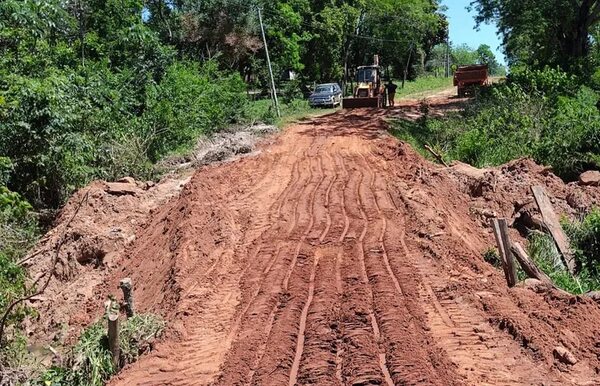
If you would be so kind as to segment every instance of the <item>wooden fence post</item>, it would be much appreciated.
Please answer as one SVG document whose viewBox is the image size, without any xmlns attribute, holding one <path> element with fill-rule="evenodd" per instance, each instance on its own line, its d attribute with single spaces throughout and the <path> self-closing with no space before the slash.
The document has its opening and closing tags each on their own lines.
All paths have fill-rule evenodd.
<svg viewBox="0 0 600 386">
<path fill-rule="evenodd" d="M 108 339 L 109 349 L 112 355 L 113 363 L 115 369 L 119 369 L 120 355 L 119 328 L 119 312 L 113 312 L 109 310 L 107 317 L 108 321 Z"/>
<path fill-rule="evenodd" d="M 133 290 L 133 286 L 131 278 L 125 278 L 120 281 L 120 288 L 122 289 L 125 303 L 125 308 L 127 317 L 133 317 L 135 313 L 134 305 Z"/>
<path fill-rule="evenodd" d="M 493 218 L 491 221 L 501 260 L 504 273 L 509 287 L 514 287 L 517 282 L 517 278 L 516 267 L 511 249 L 507 223 L 505 219 L 501 219 Z"/>
</svg>

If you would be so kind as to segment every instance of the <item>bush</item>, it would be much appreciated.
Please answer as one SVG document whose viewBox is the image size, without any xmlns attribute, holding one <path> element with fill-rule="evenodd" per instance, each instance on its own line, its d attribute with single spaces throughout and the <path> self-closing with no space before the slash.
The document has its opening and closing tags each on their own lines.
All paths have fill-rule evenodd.
<svg viewBox="0 0 600 386">
<path fill-rule="evenodd" d="M 529 94 L 536 94 L 548 98 L 555 99 L 561 96 L 574 96 L 578 90 L 579 82 L 577 78 L 559 69 L 548 68 L 542 69 L 531 69 L 526 67 L 524 68 L 513 68 L 507 78 L 508 83 L 517 85 Z"/>
<path fill-rule="evenodd" d="M 231 75 L 225 76 L 218 71 L 214 63 L 210 62 L 202 66 L 191 63 L 181 63 L 175 64 L 168 68 L 164 79 L 158 84 L 149 88 L 146 98 L 147 109 L 141 117 L 139 123 L 142 127 L 138 130 L 144 136 L 149 138 L 148 155 L 151 161 L 155 162 L 168 153 L 189 148 L 200 135 L 213 133 L 239 120 L 247 100 L 244 94 L 245 86 L 239 75 Z"/>
<path fill-rule="evenodd" d="M 574 249 L 576 259 L 580 265 L 582 270 L 590 272 L 595 277 L 600 278 L 600 208 L 595 208 L 580 221 L 563 221 L 563 226 L 571 241 L 572 248 Z"/>
<path fill-rule="evenodd" d="M 28 294 L 26 286 L 26 271 L 18 264 L 18 260 L 22 258 L 31 247 L 37 239 L 38 232 L 35 219 L 31 212 L 31 206 L 18 194 L 9 190 L 4 186 L 0 186 L 0 315 L 3 315 L 8 306 L 16 300 Z M 23 336 L 19 333 L 19 329 L 11 329 L 10 327 L 18 326 L 31 311 L 26 307 L 21 305 L 14 308 L 8 318 L 5 327 L 6 332 L 0 345 L 0 366 L 19 366 L 26 351 Z M 5 158 L 4 165 L 10 164 Z"/>
<path fill-rule="evenodd" d="M 53 366 L 43 374 L 36 384 L 47 386 L 101 386 L 124 366 L 137 360 L 140 355 L 150 350 L 155 339 L 159 337 L 164 329 L 165 323 L 159 316 L 148 314 L 140 314 L 126 320 L 121 326 L 120 335 L 121 362 L 118 369 L 113 365 L 111 352 L 108 347 L 108 339 L 106 333 L 106 320 L 103 319 L 87 328 L 83 333 L 67 359 L 65 366 Z"/>
<path fill-rule="evenodd" d="M 244 84 L 239 75 L 225 75 L 211 62 L 200 65 L 192 63 L 180 62 L 166 67 L 163 74 L 157 78 L 154 73 L 137 73 L 131 70 L 114 71 L 102 63 L 93 63 L 77 72 L 49 69 L 39 78 L 11 75 L 0 88 L 0 154 L 14 160 L 10 171 L 0 162 L 0 179 L 8 173 L 11 177 L 9 188 L 24 195 L 36 208 L 56 208 L 63 204 L 72 192 L 95 178 L 115 178 L 129 175 L 139 178 L 149 178 L 152 174 L 152 163 L 171 153 L 181 151 L 191 147 L 199 135 L 208 135 L 240 120 L 247 101 Z"/>
<path fill-rule="evenodd" d="M 577 86 L 574 78 L 555 70 L 515 72 L 508 83 L 495 85 L 484 91 L 461 113 L 455 113 L 443 118 L 432 118 L 421 120 L 421 127 L 416 127 L 407 132 L 406 127 L 411 125 L 405 121 L 395 122 L 396 135 L 406 140 L 415 142 L 421 145 L 428 143 L 444 152 L 444 157 L 450 160 L 455 159 L 480 167 L 495 166 L 520 157 L 532 157 L 536 162 L 554 167 L 555 173 L 567 180 L 575 180 L 584 169 L 600 168 L 600 112 L 596 106 L 600 97 L 592 89 Z"/>
</svg>

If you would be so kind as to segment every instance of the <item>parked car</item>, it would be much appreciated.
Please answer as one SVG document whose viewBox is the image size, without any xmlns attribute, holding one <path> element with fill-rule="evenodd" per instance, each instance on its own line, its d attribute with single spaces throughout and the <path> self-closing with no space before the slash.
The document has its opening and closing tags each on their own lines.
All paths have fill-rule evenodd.
<svg viewBox="0 0 600 386">
<path fill-rule="evenodd" d="M 337 83 L 328 83 L 326 84 L 320 84 L 316 86 L 314 91 L 309 97 L 309 103 L 311 107 L 333 107 L 341 105 L 342 95 L 342 91 L 340 87 Z"/>
</svg>

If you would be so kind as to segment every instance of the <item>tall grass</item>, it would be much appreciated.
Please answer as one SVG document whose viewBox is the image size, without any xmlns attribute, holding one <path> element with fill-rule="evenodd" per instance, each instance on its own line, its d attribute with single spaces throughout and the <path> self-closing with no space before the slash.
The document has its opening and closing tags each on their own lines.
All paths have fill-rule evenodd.
<svg viewBox="0 0 600 386">
<path fill-rule="evenodd" d="M 413 81 L 406 81 L 403 89 L 401 86 L 401 80 L 395 80 L 394 82 L 398 85 L 398 89 L 396 91 L 396 99 L 417 99 L 425 96 L 431 93 L 431 91 L 435 91 L 447 89 L 453 87 L 453 82 L 451 77 L 447 78 L 443 77 L 423 76 L 425 77 L 420 77 Z"/>
<path fill-rule="evenodd" d="M 121 361 L 118 367 L 113 366 L 112 357 L 108 347 L 108 339 L 106 333 L 106 319 L 101 320 L 86 329 L 62 366 L 53 366 L 42 375 L 37 384 L 47 386 L 101 386 L 124 366 L 137 360 L 140 355 L 151 350 L 153 343 L 161 334 L 166 324 L 160 317 L 150 314 L 140 314 L 126 320 L 121 326 L 119 337 L 120 341 Z"/>
</svg>

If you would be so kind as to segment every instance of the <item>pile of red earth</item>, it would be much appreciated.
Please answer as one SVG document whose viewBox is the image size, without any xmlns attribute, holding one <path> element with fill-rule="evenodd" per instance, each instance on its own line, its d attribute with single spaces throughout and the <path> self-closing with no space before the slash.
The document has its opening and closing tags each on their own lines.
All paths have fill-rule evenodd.
<svg viewBox="0 0 600 386">
<path fill-rule="evenodd" d="M 114 384 L 322 384 L 421 384 L 444 385 L 481 384 L 600 384 L 600 340 L 594 328 L 600 323 L 600 307 L 590 299 L 562 294 L 549 288 L 507 287 L 502 272 L 484 261 L 483 252 L 495 244 L 487 219 L 496 216 L 512 220 L 511 238 L 523 240 L 518 228 L 535 227 L 540 220 L 530 190 L 532 185 L 544 186 L 557 212 L 571 217 L 600 203 L 600 190 L 584 175 L 581 183 L 565 184 L 548 169 L 523 159 L 495 168 L 479 170 L 460 164 L 447 168 L 428 162 L 406 145 L 388 136 L 382 120 L 374 119 L 368 111 L 353 111 L 307 120 L 288 129 L 259 154 L 198 170 L 180 193 L 169 200 L 152 188 L 126 183 L 129 192 L 96 182 L 72 223 L 68 223 L 88 190 L 83 189 L 71 199 L 55 227 L 37 248 L 44 251 L 31 259 L 30 271 L 35 277 L 51 264 L 53 246 L 66 234 L 56 278 L 45 294 L 33 304 L 41 313 L 31 328 L 41 341 L 53 339 L 63 329 L 72 337 L 102 312 L 103 300 L 111 293 L 119 298 L 118 281 L 126 276 L 133 279 L 138 310 L 161 314 L 168 320 L 169 330 L 154 352 L 127 368 L 114 380 Z"/>
</svg>

